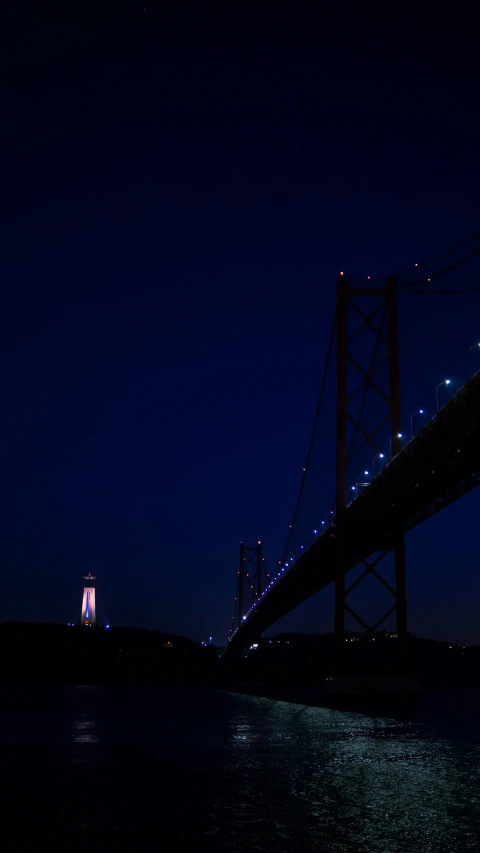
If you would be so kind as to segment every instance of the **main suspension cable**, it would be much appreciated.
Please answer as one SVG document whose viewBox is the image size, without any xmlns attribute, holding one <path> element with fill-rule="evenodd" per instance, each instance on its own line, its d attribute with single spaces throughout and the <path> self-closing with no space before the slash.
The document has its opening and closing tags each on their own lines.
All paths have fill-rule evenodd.
<svg viewBox="0 0 480 853">
<path fill-rule="evenodd" d="M 338 307 L 336 307 L 332 324 L 320 392 L 317 405 L 309 446 L 298 496 L 285 546 L 280 563 L 283 564 L 287 553 L 289 549 L 303 494 L 309 466 L 313 450 L 324 394 L 331 358 L 337 323 Z"/>
</svg>

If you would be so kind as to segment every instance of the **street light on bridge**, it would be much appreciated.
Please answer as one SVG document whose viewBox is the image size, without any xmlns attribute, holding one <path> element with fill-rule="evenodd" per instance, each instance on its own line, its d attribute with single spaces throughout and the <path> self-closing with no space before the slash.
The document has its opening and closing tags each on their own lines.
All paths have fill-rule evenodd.
<svg viewBox="0 0 480 853">
<path fill-rule="evenodd" d="M 439 390 L 443 385 L 447 386 L 451 384 L 451 380 L 450 379 L 446 379 L 439 383 L 436 387 L 436 396 L 437 414 L 439 410 Z"/>
<path fill-rule="evenodd" d="M 403 438 L 403 434 L 400 432 L 397 433 L 397 434 L 390 439 L 390 457 L 392 457 L 392 443 L 394 440 L 401 439 Z"/>
<path fill-rule="evenodd" d="M 383 453 L 379 453 L 377 457 L 374 458 L 373 463 L 373 474 L 375 474 L 375 462 L 379 459 L 383 459 L 385 458 Z"/>
<path fill-rule="evenodd" d="M 420 409 L 415 412 L 411 414 L 410 420 L 411 424 L 411 440 L 413 437 L 413 418 L 417 415 L 421 415 L 425 414 L 423 409 Z"/>
</svg>

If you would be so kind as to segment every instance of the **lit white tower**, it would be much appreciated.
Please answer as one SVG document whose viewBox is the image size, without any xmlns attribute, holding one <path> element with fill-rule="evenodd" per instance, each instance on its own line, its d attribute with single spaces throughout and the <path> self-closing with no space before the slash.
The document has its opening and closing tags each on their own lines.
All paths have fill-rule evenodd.
<svg viewBox="0 0 480 853">
<path fill-rule="evenodd" d="M 87 576 L 83 576 L 88 582 L 88 586 L 85 586 L 83 592 L 81 620 L 81 625 L 91 625 L 96 623 L 95 587 L 93 585 L 93 581 L 96 577 L 89 572 Z"/>
</svg>

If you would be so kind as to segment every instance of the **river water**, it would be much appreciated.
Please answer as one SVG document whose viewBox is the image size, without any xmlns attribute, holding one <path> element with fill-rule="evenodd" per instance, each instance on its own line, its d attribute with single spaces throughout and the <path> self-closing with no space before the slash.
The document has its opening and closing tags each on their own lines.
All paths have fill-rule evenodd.
<svg viewBox="0 0 480 853">
<path fill-rule="evenodd" d="M 364 853 L 444 853 L 480 850 L 480 694 L 469 692 L 428 694 L 420 707 L 402 718 L 316 708 L 213 690 L 119 689 L 87 687 L 0 688 L 0 765 L 3 783 L 0 810 L 0 850 L 57 850 L 210 851 L 318 851 Z"/>
</svg>

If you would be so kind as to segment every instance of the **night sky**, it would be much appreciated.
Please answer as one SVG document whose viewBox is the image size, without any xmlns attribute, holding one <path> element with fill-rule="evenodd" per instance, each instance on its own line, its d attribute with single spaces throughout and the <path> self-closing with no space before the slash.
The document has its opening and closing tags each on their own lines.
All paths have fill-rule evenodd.
<svg viewBox="0 0 480 853">
<path fill-rule="evenodd" d="M 267 564 L 280 559 L 300 480 L 318 394 L 340 269 L 363 275 L 393 274 L 478 231 L 479 168 L 478 49 L 469 20 L 421 20 L 367 12 L 364 5 L 342 7 L 337 17 L 314 17 L 295 5 L 283 13 L 272 6 L 182 6 L 176 16 L 168 4 L 98 2 L 94 6 L 14 3 L 5 15 L 1 90 L 2 136 L 2 470 L 0 619 L 71 621 L 79 617 L 84 573 L 97 574 L 99 621 L 162 629 L 223 643 L 230 626 L 240 540 L 263 543 Z M 409 629 L 434 638 L 480 643 L 477 521 L 480 495 L 475 492 L 407 537 Z M 298 630 L 332 629 L 332 590 L 316 597 L 278 626 Z M 326 401 L 324 493 L 327 507 L 334 492 L 334 386 L 330 383 Z M 410 365 L 401 374 L 407 387 L 417 368 Z"/>
</svg>

